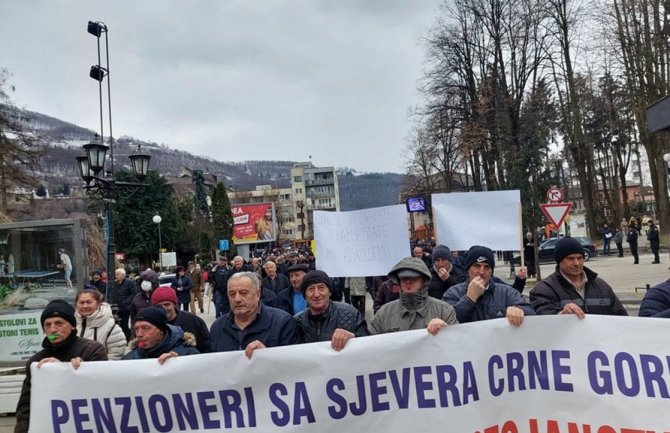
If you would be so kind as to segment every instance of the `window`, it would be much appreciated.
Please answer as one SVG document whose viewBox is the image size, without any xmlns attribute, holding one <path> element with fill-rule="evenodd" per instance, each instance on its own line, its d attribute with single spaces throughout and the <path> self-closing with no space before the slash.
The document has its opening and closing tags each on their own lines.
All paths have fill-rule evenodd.
<svg viewBox="0 0 670 433">
<path fill-rule="evenodd" d="M 294 176 L 294 182 L 299 183 L 303 182 L 302 181 L 302 176 Z"/>
<path fill-rule="evenodd" d="M 302 194 L 302 188 L 296 188 L 295 191 L 296 194 Z"/>
<path fill-rule="evenodd" d="M 287 229 L 283 232 L 287 235 L 292 235 L 293 233 L 292 229 Z"/>
</svg>

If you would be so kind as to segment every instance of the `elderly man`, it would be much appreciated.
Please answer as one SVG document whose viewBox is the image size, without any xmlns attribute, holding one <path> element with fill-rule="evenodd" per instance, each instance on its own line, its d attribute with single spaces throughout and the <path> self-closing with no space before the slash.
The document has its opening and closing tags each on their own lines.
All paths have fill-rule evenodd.
<svg viewBox="0 0 670 433">
<path fill-rule="evenodd" d="M 98 342 L 77 336 L 76 326 L 75 309 L 65 301 L 57 299 L 50 302 L 43 311 L 41 315 L 41 325 L 46 336 L 42 343 L 42 349 L 30 358 L 26 364 L 26 373 L 16 411 L 16 420 L 15 433 L 27 433 L 29 428 L 31 388 L 31 372 L 30 367 L 33 362 L 38 362 L 39 369 L 43 364 L 53 362 L 70 362 L 74 368 L 78 368 L 82 361 L 96 361 L 108 359 L 105 348 Z"/>
<path fill-rule="evenodd" d="M 251 358 L 254 350 L 270 347 L 289 345 L 299 343 L 299 335 L 296 323 L 292 316 L 281 310 L 263 305 L 260 301 L 261 294 L 260 281 L 257 275 L 252 272 L 241 272 L 231 276 L 228 282 L 228 295 L 231 311 L 215 321 L 210 328 L 212 352 L 234 351 L 244 349 L 246 357 Z"/>
<path fill-rule="evenodd" d="M 240 256 L 238 255 L 233 258 L 233 265 L 229 272 L 230 274 L 231 275 L 240 272 L 245 272 L 249 270 L 248 266 L 245 264 L 244 259 Z"/>
<path fill-rule="evenodd" d="M 126 360 L 156 358 L 161 365 L 168 359 L 173 357 L 191 355 L 199 353 L 195 346 L 195 340 L 192 334 L 186 333 L 179 327 L 168 324 L 168 318 L 165 308 L 153 306 L 145 308 L 138 313 L 134 325 L 134 331 L 136 339 L 130 342 L 129 346 L 133 349 L 121 359 Z"/>
<path fill-rule="evenodd" d="M 535 315 L 535 311 L 525 300 L 518 290 L 501 282 L 494 281 L 492 277 L 495 265 L 495 258 L 492 250 L 482 246 L 472 246 L 468 252 L 465 262 L 466 266 L 467 280 L 463 283 L 453 286 L 445 292 L 443 299 L 455 308 L 459 323 L 471 322 L 506 317 L 511 325 L 519 327 L 522 323 L 525 315 Z"/>
<path fill-rule="evenodd" d="M 265 263 L 263 267 L 265 271 L 266 277 L 262 281 L 262 286 L 264 291 L 269 290 L 273 292 L 276 296 L 282 291 L 287 288 L 292 287 L 287 276 L 281 273 L 278 273 L 276 264 L 270 260 Z"/>
<path fill-rule="evenodd" d="M 413 248 L 412 252 L 412 256 L 421 259 L 426 265 L 429 269 L 432 267 L 432 261 L 430 256 L 426 254 L 424 250 L 421 246 L 418 245 Z"/>
<path fill-rule="evenodd" d="M 118 313 L 120 326 L 127 340 L 130 336 L 129 322 L 131 310 L 131 304 L 134 297 L 137 293 L 137 286 L 135 282 L 126 277 L 126 271 L 122 268 L 115 269 L 115 279 L 117 295 Z"/>
<path fill-rule="evenodd" d="M 583 319 L 586 314 L 619 315 L 629 315 L 611 287 L 594 272 L 584 266 L 584 251 L 582 245 L 575 239 L 568 236 L 559 240 L 556 245 L 554 257 L 557 264 L 555 272 L 536 284 L 530 293 L 530 301 L 536 312 L 541 315 L 550 314 L 574 314 Z"/>
<path fill-rule="evenodd" d="M 196 347 L 200 353 L 206 353 L 210 351 L 210 337 L 208 328 L 204 320 L 199 317 L 195 314 L 177 308 L 178 300 L 175 291 L 169 287 L 160 287 L 151 294 L 151 301 L 152 305 L 161 307 L 166 310 L 168 324 L 179 327 L 185 332 L 190 333 L 195 337 Z"/>
<path fill-rule="evenodd" d="M 370 323 L 369 330 L 371 334 L 375 334 L 427 328 L 431 334 L 435 334 L 440 328 L 458 323 L 454 310 L 449 304 L 433 298 L 428 295 L 428 286 L 432 275 L 423 261 L 414 257 L 409 257 L 401 260 L 391 270 L 388 275 L 390 280 L 399 285 L 400 289 L 399 298 L 382 306 Z"/>
<path fill-rule="evenodd" d="M 288 269 L 289 279 L 291 287 L 285 289 L 278 294 L 276 302 L 277 307 L 280 308 L 293 316 L 307 308 L 307 303 L 302 292 L 301 287 L 304 275 L 309 271 L 309 267 L 305 264 L 298 263 L 293 265 Z"/>
<path fill-rule="evenodd" d="M 332 348 L 337 351 L 342 350 L 349 339 L 355 337 L 368 335 L 367 326 L 364 318 L 358 310 L 351 305 L 333 301 L 330 298 L 333 286 L 331 279 L 324 271 L 314 270 L 307 273 L 302 280 L 301 289 L 309 307 L 295 316 L 300 332 L 300 339 L 302 343 L 307 343 L 321 341 L 331 341 Z"/>
</svg>

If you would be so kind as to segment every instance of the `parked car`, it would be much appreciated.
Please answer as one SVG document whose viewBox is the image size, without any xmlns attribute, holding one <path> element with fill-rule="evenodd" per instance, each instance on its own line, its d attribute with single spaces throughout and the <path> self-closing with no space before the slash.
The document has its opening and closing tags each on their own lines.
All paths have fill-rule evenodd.
<svg viewBox="0 0 670 433">
<path fill-rule="evenodd" d="M 159 287 L 171 287 L 172 282 L 176 279 L 176 274 L 172 273 L 170 274 L 163 274 L 159 275 Z"/>
<path fill-rule="evenodd" d="M 554 237 L 541 242 L 538 248 L 539 261 L 542 263 L 553 262 L 554 260 L 554 255 L 556 244 L 560 238 L 556 238 Z M 596 244 L 590 239 L 585 237 L 575 236 L 573 238 L 580 242 L 583 248 L 585 261 L 589 261 L 591 257 L 597 255 L 598 249 Z M 512 263 L 516 265 L 520 264 L 520 253 L 515 253 L 512 259 Z"/>
</svg>

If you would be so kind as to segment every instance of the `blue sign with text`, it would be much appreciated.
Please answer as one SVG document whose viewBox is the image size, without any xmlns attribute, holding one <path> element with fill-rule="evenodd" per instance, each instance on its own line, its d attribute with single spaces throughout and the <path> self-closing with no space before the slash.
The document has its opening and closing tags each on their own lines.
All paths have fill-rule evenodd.
<svg viewBox="0 0 670 433">
<path fill-rule="evenodd" d="M 229 240 L 220 240 L 219 243 L 219 250 L 226 251 L 230 250 L 229 249 Z"/>
</svg>

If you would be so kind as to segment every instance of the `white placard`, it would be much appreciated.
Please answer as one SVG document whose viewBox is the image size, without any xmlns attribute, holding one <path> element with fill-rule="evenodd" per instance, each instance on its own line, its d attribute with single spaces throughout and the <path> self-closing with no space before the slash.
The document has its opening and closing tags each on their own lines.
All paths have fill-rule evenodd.
<svg viewBox="0 0 670 433">
<path fill-rule="evenodd" d="M 397 262 L 411 254 L 406 209 L 404 205 L 395 205 L 348 212 L 336 212 L 314 211 L 314 231 L 316 247 L 316 267 L 334 277 L 353 277 L 386 275 Z"/>
<path fill-rule="evenodd" d="M 520 204 L 520 193 L 518 190 L 498 191 L 436 194 L 432 195 L 433 218 L 436 229 L 436 242 L 446 245 L 453 250 L 467 250 L 474 245 L 486 246 L 494 250 L 519 250 L 522 237 L 522 226 Z"/>
<path fill-rule="evenodd" d="M 670 320 L 590 315 L 581 321 L 573 315 L 539 317 L 528 317 L 518 329 L 501 319 L 450 326 L 433 336 L 421 330 L 350 339 L 343 351 L 335 352 L 328 342 L 256 350 L 249 361 L 243 351 L 176 357 L 159 366 L 157 359 L 126 361 L 84 362 L 76 372 L 69 363 L 46 363 L 39 369 L 32 365 L 31 432 L 205 432 L 224 431 L 341 433 L 346 432 L 403 432 L 562 433 L 667 432 L 670 421 L 668 407 L 670 380 L 667 360 L 670 344 L 665 338 L 639 338 L 643 336 L 664 336 L 670 331 Z"/>
<path fill-rule="evenodd" d="M 177 265 L 176 254 L 176 252 L 167 252 L 161 254 L 161 261 L 162 259 L 161 265 L 165 268 L 169 267 L 173 267 Z"/>
</svg>

